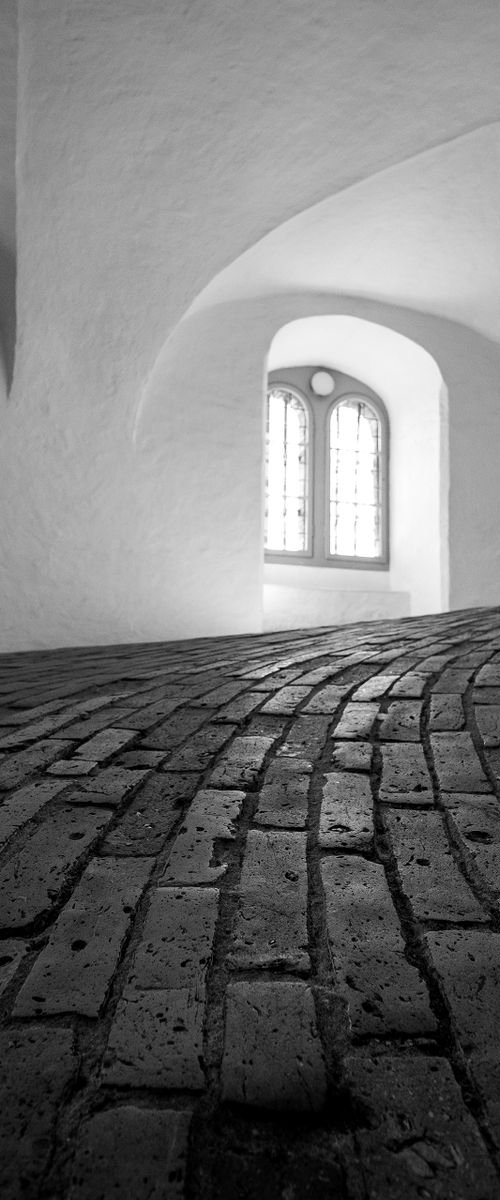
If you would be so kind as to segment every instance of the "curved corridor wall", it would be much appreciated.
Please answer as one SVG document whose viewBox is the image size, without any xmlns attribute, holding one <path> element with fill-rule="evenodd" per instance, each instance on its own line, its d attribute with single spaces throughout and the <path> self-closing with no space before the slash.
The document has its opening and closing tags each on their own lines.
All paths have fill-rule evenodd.
<svg viewBox="0 0 500 1200">
<path fill-rule="evenodd" d="M 9 402 L 1 393 L 0 476 L 0 588 L 2 649 L 154 639 L 261 628 L 261 484 L 253 476 L 263 439 L 258 406 L 248 406 L 272 337 L 281 324 L 304 315 L 303 297 L 314 289 L 290 287 L 262 320 L 252 302 L 180 320 L 204 287 L 257 241 L 307 208 L 414 154 L 499 119 L 500 91 L 497 52 L 500 15 L 490 0 L 446 0 L 402 7 L 399 0 L 369 6 L 362 0 L 275 0 L 215 0 L 208 5 L 159 4 L 156 0 L 20 0 L 17 126 L 17 354 Z M 498 509 L 497 349 L 479 335 L 435 317 L 405 316 L 398 303 L 435 312 L 447 307 L 450 280 L 420 304 L 413 299 L 410 294 L 386 296 L 387 308 L 341 301 L 337 310 L 384 322 L 423 345 L 436 360 L 450 391 L 451 603 L 489 602 L 500 576 L 495 515 Z M 469 274 L 453 276 L 464 326 L 471 325 L 483 281 Z M 354 294 L 377 295 L 375 280 L 367 277 Z M 326 294 L 350 291 L 332 276 Z M 325 312 L 325 296 L 319 293 L 309 312 Z M 484 137 L 472 176 L 487 160 Z M 249 345 L 242 334 L 246 321 L 253 330 Z"/>
</svg>

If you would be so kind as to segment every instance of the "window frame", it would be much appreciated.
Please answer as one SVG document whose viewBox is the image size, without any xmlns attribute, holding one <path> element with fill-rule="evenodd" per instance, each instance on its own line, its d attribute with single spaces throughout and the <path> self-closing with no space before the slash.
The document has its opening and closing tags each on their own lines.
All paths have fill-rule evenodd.
<svg viewBox="0 0 500 1200">
<path fill-rule="evenodd" d="M 361 381 L 329 367 L 315 365 L 270 372 L 266 385 L 265 402 L 271 390 L 284 390 L 296 395 L 305 406 L 308 416 L 309 438 L 308 503 L 309 512 L 307 525 L 309 552 L 264 550 L 265 563 L 356 570 L 387 571 L 390 565 L 389 484 L 389 423 L 386 409 L 380 397 Z M 330 497 L 330 422 L 333 411 L 341 402 L 354 399 L 360 400 L 372 408 L 380 422 L 381 450 L 381 554 L 375 557 L 332 555 L 329 550 Z M 335 381 L 333 396 L 324 398 L 316 396 L 310 387 L 310 378 L 318 370 L 327 371 Z"/>
</svg>

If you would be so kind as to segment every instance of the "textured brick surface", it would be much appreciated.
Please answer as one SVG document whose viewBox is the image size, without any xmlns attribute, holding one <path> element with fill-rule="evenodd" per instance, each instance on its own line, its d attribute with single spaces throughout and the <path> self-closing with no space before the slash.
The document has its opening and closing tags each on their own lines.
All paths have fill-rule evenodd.
<svg viewBox="0 0 500 1200">
<path fill-rule="evenodd" d="M 264 737 L 250 737 L 237 737 L 230 747 L 222 757 L 219 764 L 212 773 L 209 780 L 210 786 L 215 788 L 224 787 L 238 789 L 244 789 L 254 785 L 261 769 L 266 755 L 273 745 L 272 739 Z"/>
<path fill-rule="evenodd" d="M 420 722 L 422 706 L 417 700 L 402 700 L 393 702 L 379 724 L 379 736 L 382 741 L 420 742 Z"/>
<path fill-rule="evenodd" d="M 13 793 L 5 799 L 0 808 L 0 845 L 5 844 L 14 833 L 37 814 L 43 807 L 67 786 L 66 782 L 47 780 L 38 780 Z"/>
<path fill-rule="evenodd" d="M 321 804 L 319 843 L 322 848 L 340 849 L 347 848 L 369 849 L 373 841 L 373 802 L 369 781 L 362 775 L 348 775 L 342 772 L 326 774 Z"/>
<path fill-rule="evenodd" d="M 212 866 L 215 850 L 215 844 L 218 839 L 234 839 L 235 833 L 234 824 L 239 816 L 245 793 L 237 791 L 220 791 L 211 788 L 199 792 L 192 802 L 186 817 L 178 832 L 161 879 L 163 884 L 202 883 L 214 882 L 224 875 L 227 865 L 224 861 Z"/>
<path fill-rule="evenodd" d="M 316 1025 L 314 1003 L 310 988 L 301 982 L 251 983 L 244 982 L 230 985 L 227 992 L 224 1055 L 222 1066 L 222 1097 L 230 1101 L 273 1109 L 306 1111 L 322 1108 L 326 1095 L 326 1076 L 325 1063 Z"/>
<path fill-rule="evenodd" d="M 463 729 L 465 722 L 464 711 L 461 696 L 445 693 L 438 695 L 432 695 L 431 700 L 429 728 L 431 732 L 446 731 L 459 731 Z"/>
<path fill-rule="evenodd" d="M 278 756 L 295 757 L 314 763 L 320 755 L 325 743 L 330 722 L 328 718 L 323 716 L 300 716 L 291 726 L 283 743 L 278 752 Z"/>
<path fill-rule="evenodd" d="M 331 751 L 331 757 L 332 765 L 338 769 L 356 772 L 360 771 L 369 772 L 371 767 L 373 756 L 373 746 L 368 742 L 346 742 L 334 741 Z"/>
<path fill-rule="evenodd" d="M 140 940 L 128 979 L 129 986 L 146 989 L 191 987 L 201 993 L 211 955 L 218 910 L 219 893 L 216 889 L 191 887 L 185 888 L 168 888 L 160 887 L 153 894 Z"/>
<path fill-rule="evenodd" d="M 89 807 L 78 809 L 62 804 L 59 809 L 37 829 L 29 841 L 0 871 L 0 928 L 5 929 L 28 926 L 39 916 L 51 909 L 67 879 L 69 872 L 76 866 L 105 827 L 111 815 L 109 810 Z"/>
<path fill-rule="evenodd" d="M 123 1197 L 129 1196 L 137 1200 L 183 1200 L 187 1157 L 187 1141 L 191 1114 L 182 1111 L 156 1110 L 130 1105 L 124 1105 L 94 1115 L 81 1129 L 76 1152 L 71 1171 L 71 1185 L 67 1200 L 107 1200 L 111 1196 Z"/>
<path fill-rule="evenodd" d="M 354 738 L 363 740 L 370 736 L 379 710 L 378 704 L 360 702 L 347 704 L 340 720 L 335 728 L 335 737 L 341 740 Z"/>
<path fill-rule="evenodd" d="M 327 922 L 331 951 L 341 987 L 349 1003 L 350 1017 L 354 1031 L 361 1034 L 423 1033 L 435 1029 L 435 1021 L 430 1009 L 427 991 L 416 970 L 405 958 L 403 937 L 387 884 L 382 866 L 359 858 L 341 856 L 323 861 L 321 871 L 325 893 Z"/>
<path fill-rule="evenodd" d="M 112 1028 L 104 1062 L 103 1076 L 105 1082 L 125 1086 L 201 1090 L 205 1081 L 202 1067 L 204 1003 L 193 989 L 184 988 L 178 989 L 169 988 L 143 991 L 128 990 L 120 1002 Z"/>
<path fill-rule="evenodd" d="M 382 752 L 382 772 L 380 790 L 380 801 L 388 803 L 430 805 L 434 803 L 431 780 L 422 747 L 411 744 L 384 744 Z"/>
<path fill-rule="evenodd" d="M 378 1058 L 352 1058 L 347 1061 L 347 1082 L 353 1098 L 368 1107 L 370 1128 L 361 1129 L 357 1135 L 362 1178 L 369 1181 L 369 1196 L 382 1200 L 419 1200 L 434 1196 L 444 1200 L 493 1200 L 498 1193 L 498 1182 L 477 1129 L 465 1105 L 448 1063 L 440 1058 L 399 1058 L 390 1056 Z"/>
<path fill-rule="evenodd" d="M 305 835 L 297 832 L 263 832 L 251 831 L 248 839 L 240 890 L 241 897 L 231 956 L 232 961 L 240 967 L 248 965 L 265 967 L 277 963 L 284 965 L 290 970 L 302 970 L 308 968 L 306 848 Z"/>
<path fill-rule="evenodd" d="M 305 829 L 308 810 L 308 794 L 310 783 L 310 763 L 299 759 L 281 757 L 273 762 L 267 772 L 260 793 L 254 821 L 260 825 L 288 828 Z"/>
<path fill-rule="evenodd" d="M 127 645 L 0 656 L 0 1000 L 2 1031 L 2 1200 L 107 1200 L 108 1195 L 209 1200 L 496 1200 L 500 1193 L 500 1053 L 498 1048 L 500 848 L 500 611 L 486 609 L 354 626 L 139 646 Z"/>
<path fill-rule="evenodd" d="M 53 1149 L 56 1117 L 63 1094 L 76 1070 L 76 1059 L 73 1054 L 73 1036 L 69 1029 L 40 1030 L 23 1028 L 0 1033 L 0 1050 L 2 1065 L 0 1088 L 2 1115 L 0 1126 L 0 1185 L 2 1200 L 18 1200 L 22 1197 L 35 1197 L 38 1193 L 37 1183 L 43 1174 Z"/>
<path fill-rule="evenodd" d="M 434 760 L 440 788 L 446 792 L 452 791 L 471 792 L 487 792 L 492 790 L 483 770 L 469 732 L 459 733 L 436 733 L 431 736 L 431 741 Z"/>
<path fill-rule="evenodd" d="M 455 1026 L 463 1048 L 469 1054 L 483 1054 L 491 1049 L 496 1055 L 498 1047 L 498 998 L 500 983 L 500 935 L 489 930 L 457 930 L 452 929 L 427 932 L 426 938 L 435 971 L 442 984 Z"/>
<path fill-rule="evenodd" d="M 422 920 L 486 921 L 488 916 L 476 899 L 454 859 L 440 814 L 435 812 L 396 812 L 388 810 L 385 819 L 397 863 L 403 891 L 416 918 Z"/>
<path fill-rule="evenodd" d="M 72 746 L 71 742 L 58 739 L 44 739 L 18 754 L 5 756 L 0 765 L 0 789 L 7 790 L 18 786 L 36 772 L 64 756 Z"/>
<path fill-rule="evenodd" d="M 183 804 L 192 797 L 196 789 L 198 777 L 194 775 L 159 775 L 148 778 L 122 816 L 116 823 L 103 842 L 103 853 L 131 855 L 143 855 L 158 854 L 164 846 L 167 838 L 182 811 Z"/>
<path fill-rule="evenodd" d="M 76 1012 L 89 1017 L 96 1017 L 104 1004 L 135 909 L 153 866 L 153 859 L 141 859 L 130 862 L 105 860 L 91 863 L 54 927 L 47 946 L 41 952 L 18 996 L 14 1009 L 15 1016 L 50 1015 L 63 1012 Z"/>
<path fill-rule="evenodd" d="M 447 794 L 447 808 L 455 841 L 469 866 L 498 908 L 500 893 L 500 813 L 497 798 L 491 797 L 462 795 L 451 793 Z"/>
</svg>

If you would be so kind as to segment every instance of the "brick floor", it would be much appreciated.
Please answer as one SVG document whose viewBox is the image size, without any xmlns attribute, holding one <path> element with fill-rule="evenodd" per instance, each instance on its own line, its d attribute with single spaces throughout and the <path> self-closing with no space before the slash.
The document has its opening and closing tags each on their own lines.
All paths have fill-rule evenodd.
<svg viewBox="0 0 500 1200">
<path fill-rule="evenodd" d="M 11 1200 L 316 1200 L 497 1200 L 500 1195 L 500 610 L 484 610 L 269 635 L 5 655 L 0 658 L 0 1033 L 2 1042 L 0 1196 Z"/>
</svg>

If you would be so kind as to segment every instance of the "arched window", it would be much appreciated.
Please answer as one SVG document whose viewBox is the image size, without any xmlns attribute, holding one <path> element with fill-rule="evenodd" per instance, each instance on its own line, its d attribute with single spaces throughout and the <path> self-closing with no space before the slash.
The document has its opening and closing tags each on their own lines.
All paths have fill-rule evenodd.
<svg viewBox="0 0 500 1200">
<path fill-rule="evenodd" d="M 383 568 L 388 566 L 388 425 L 384 407 L 380 399 L 365 385 L 339 372 L 309 367 L 273 373 L 269 380 L 266 414 L 266 498 L 265 547 L 267 561 L 294 561 L 308 565 Z"/>
</svg>

